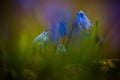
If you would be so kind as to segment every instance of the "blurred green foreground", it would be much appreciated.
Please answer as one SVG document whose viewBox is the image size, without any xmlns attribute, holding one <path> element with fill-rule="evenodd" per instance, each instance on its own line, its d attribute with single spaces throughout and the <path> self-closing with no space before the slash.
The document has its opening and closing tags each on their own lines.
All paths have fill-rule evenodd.
<svg viewBox="0 0 120 80">
<path fill-rule="evenodd" d="M 104 54 L 109 52 L 106 47 L 107 43 L 104 43 L 104 46 L 101 46 L 101 41 L 99 41 L 95 42 L 96 36 L 97 36 L 97 32 L 98 22 L 95 22 L 89 33 L 85 31 L 83 31 L 80 37 L 80 42 L 74 44 L 74 40 L 71 40 L 67 49 L 67 51 L 65 54 L 61 53 L 57 54 L 55 50 L 53 45 L 50 45 L 46 44 L 43 51 L 38 43 L 33 45 L 32 42 L 34 38 L 38 33 L 43 31 L 44 30 L 41 26 L 37 29 L 25 28 L 23 26 L 21 30 L 19 27 L 16 27 L 17 23 L 13 25 L 9 28 L 11 30 L 10 31 L 7 35 L 7 37 L 4 37 L 5 35 L 0 34 L 0 80 L 119 80 L 120 78 L 120 63 L 119 59 L 105 59 L 105 57 L 101 56 L 101 53 L 105 53 Z M 26 22 L 24 21 L 30 21 L 28 20 L 23 20 L 24 26 L 28 26 L 30 27 L 34 26 L 38 26 L 37 21 L 33 20 L 29 22 L 31 24 L 25 24 Z M 66 39 L 65 37 L 64 43 L 66 43 Z M 27 32 L 25 31 L 23 30 L 27 30 Z"/>
</svg>

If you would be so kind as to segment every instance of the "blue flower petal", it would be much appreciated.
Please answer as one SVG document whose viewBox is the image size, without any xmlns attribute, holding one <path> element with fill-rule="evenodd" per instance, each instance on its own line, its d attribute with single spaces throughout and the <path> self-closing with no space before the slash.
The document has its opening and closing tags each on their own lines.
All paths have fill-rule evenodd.
<svg viewBox="0 0 120 80">
<path fill-rule="evenodd" d="M 63 22 L 60 22 L 59 32 L 60 36 L 63 36 L 67 34 L 67 28 L 65 22 L 61 21 Z"/>
<path fill-rule="evenodd" d="M 64 20 L 59 20 L 56 22 L 52 23 L 52 25 L 50 26 L 52 26 L 50 30 L 50 38 L 51 42 L 56 43 L 58 41 L 60 41 L 58 40 L 67 34 L 67 29 L 66 24 Z"/>
<path fill-rule="evenodd" d="M 44 31 L 34 39 L 33 42 L 34 43 L 41 41 L 49 34 L 45 31 Z"/>
<path fill-rule="evenodd" d="M 66 53 L 66 49 L 64 45 L 63 44 L 59 44 L 57 48 L 57 53 Z"/>
<path fill-rule="evenodd" d="M 80 29 L 84 30 L 85 29 L 90 29 L 91 23 L 89 19 L 87 17 L 83 11 L 79 11 L 74 24 L 75 28 L 78 30 L 80 26 Z"/>
</svg>

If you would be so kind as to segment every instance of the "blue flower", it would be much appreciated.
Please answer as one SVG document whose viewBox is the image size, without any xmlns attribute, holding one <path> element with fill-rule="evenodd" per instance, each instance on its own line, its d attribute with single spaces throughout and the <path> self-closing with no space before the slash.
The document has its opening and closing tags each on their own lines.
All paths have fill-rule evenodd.
<svg viewBox="0 0 120 80">
<path fill-rule="evenodd" d="M 44 43 L 48 41 L 48 33 L 45 31 L 44 30 L 41 34 L 36 37 L 33 41 L 33 43 L 37 43 L 38 42 L 42 45 L 46 44 Z"/>
<path fill-rule="evenodd" d="M 56 44 L 62 37 L 66 35 L 68 31 L 67 32 L 66 22 L 64 20 L 60 19 L 59 20 L 53 21 L 53 22 L 50 27 L 52 29 L 49 30 L 50 34 L 50 38 L 51 42 L 55 43 Z"/>
<path fill-rule="evenodd" d="M 62 22 L 61 20 L 59 28 L 59 32 L 60 36 L 62 36 L 66 35 L 68 31 L 67 30 L 66 24 L 63 20 Z"/>
<path fill-rule="evenodd" d="M 58 44 L 57 49 L 57 53 L 66 53 L 66 49 L 64 45 L 62 44 Z"/>
<path fill-rule="evenodd" d="M 83 11 L 79 11 L 76 18 L 74 25 L 76 29 L 80 29 L 79 28 L 83 30 L 86 29 L 90 29 L 91 25 L 91 23 L 89 19 L 88 19 L 86 15 Z"/>
</svg>

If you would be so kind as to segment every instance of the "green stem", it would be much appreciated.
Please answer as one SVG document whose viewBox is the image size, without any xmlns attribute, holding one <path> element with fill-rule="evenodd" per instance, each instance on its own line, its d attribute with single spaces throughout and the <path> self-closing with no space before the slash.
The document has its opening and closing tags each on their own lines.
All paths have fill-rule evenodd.
<svg viewBox="0 0 120 80">
<path fill-rule="evenodd" d="M 67 41 L 66 45 L 66 49 L 68 46 L 70 41 L 74 28 L 74 26 L 72 26 L 72 28 L 70 32 L 70 34 Z"/>
</svg>

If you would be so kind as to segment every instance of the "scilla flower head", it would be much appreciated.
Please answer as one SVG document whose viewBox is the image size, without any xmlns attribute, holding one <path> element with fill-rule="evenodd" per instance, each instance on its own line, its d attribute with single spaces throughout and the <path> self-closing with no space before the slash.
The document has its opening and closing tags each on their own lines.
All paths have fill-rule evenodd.
<svg viewBox="0 0 120 80">
<path fill-rule="evenodd" d="M 33 41 L 33 43 L 41 43 L 39 44 L 44 45 L 48 40 L 48 35 L 47 31 L 44 31 L 36 37 Z"/>
<path fill-rule="evenodd" d="M 67 34 L 68 31 L 67 30 L 66 22 L 64 18 L 63 20 L 63 16 L 57 16 L 59 17 L 55 18 L 56 19 L 52 21 L 50 26 L 48 27 L 50 28 L 49 31 L 49 35 L 50 41 L 56 44 L 58 42 L 59 42 L 60 39 Z"/>
<path fill-rule="evenodd" d="M 84 12 L 80 10 L 77 15 L 74 25 L 76 29 L 80 29 L 79 28 L 83 30 L 86 29 L 90 29 L 91 25 L 92 25 L 90 21 L 87 17 L 85 13 Z"/>
<path fill-rule="evenodd" d="M 62 44 L 58 44 L 57 49 L 57 53 L 66 53 L 66 49 L 64 45 Z"/>
</svg>

